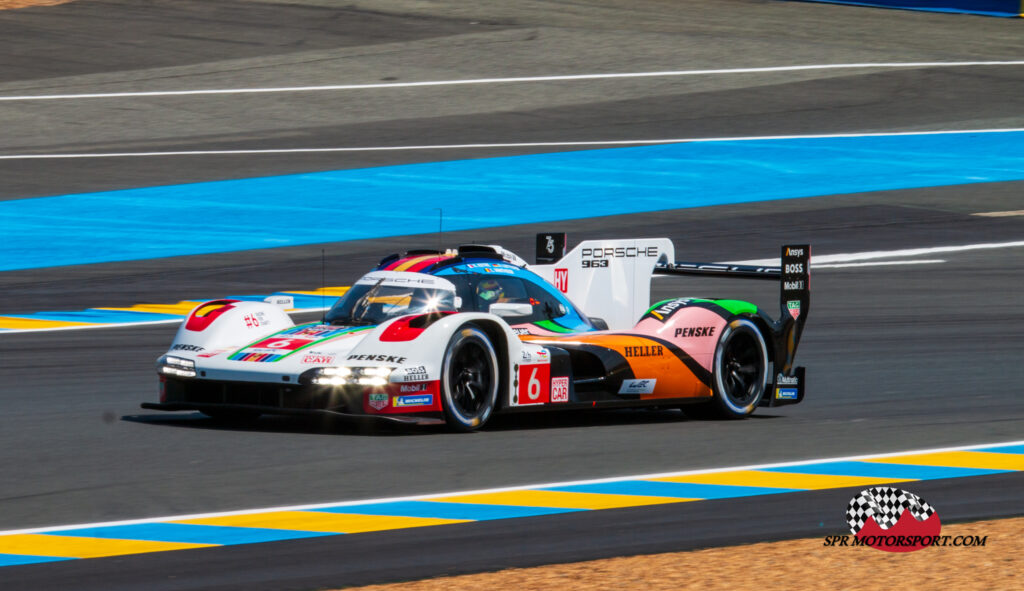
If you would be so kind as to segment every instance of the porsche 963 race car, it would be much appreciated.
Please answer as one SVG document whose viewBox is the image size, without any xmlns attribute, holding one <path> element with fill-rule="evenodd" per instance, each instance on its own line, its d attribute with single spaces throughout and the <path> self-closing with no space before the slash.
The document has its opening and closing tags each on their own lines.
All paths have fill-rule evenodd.
<svg viewBox="0 0 1024 591">
<path fill-rule="evenodd" d="M 367 417 L 404 423 L 445 424 L 458 432 L 481 428 L 493 414 L 558 409 L 645 407 L 680 407 L 692 414 L 742 419 L 758 407 L 796 404 L 804 398 L 805 370 L 793 363 L 809 306 L 809 245 L 782 246 L 781 267 L 676 262 L 673 244 L 669 239 L 587 240 L 553 263 L 532 265 L 500 246 L 470 245 L 447 251 L 416 251 L 388 257 L 354 284 L 319 321 L 296 325 L 282 307 L 268 302 L 217 300 L 198 305 L 181 325 L 168 352 L 159 358 L 160 401 L 142 407 L 169 411 L 196 410 L 214 417 L 252 417 L 262 414 L 318 414 Z M 697 275 L 767 279 L 781 282 L 780 314 L 775 318 L 748 301 L 683 297 L 650 303 L 650 283 L 654 274 Z"/>
</svg>

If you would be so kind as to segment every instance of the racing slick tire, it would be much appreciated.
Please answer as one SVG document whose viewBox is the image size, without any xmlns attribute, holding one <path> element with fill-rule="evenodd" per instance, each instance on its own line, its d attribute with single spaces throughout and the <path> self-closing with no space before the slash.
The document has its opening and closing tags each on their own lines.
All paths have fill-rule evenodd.
<svg viewBox="0 0 1024 591">
<path fill-rule="evenodd" d="M 764 395 L 768 371 L 768 360 L 767 349 L 763 336 L 757 326 L 750 319 L 738 318 L 731 321 L 722 332 L 715 352 L 712 376 L 713 386 L 713 398 L 709 402 L 682 407 L 685 413 L 698 418 L 741 419 L 753 413 Z"/>
<path fill-rule="evenodd" d="M 468 432 L 480 428 L 487 422 L 496 406 L 500 373 L 497 355 L 486 333 L 471 323 L 459 328 L 449 341 L 443 358 L 441 380 L 442 404 L 446 423 L 453 431 Z"/>
</svg>

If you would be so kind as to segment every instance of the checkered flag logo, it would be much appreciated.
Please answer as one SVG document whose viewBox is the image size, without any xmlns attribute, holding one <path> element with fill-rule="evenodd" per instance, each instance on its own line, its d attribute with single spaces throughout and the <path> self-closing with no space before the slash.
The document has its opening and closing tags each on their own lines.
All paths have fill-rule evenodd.
<svg viewBox="0 0 1024 591">
<path fill-rule="evenodd" d="M 895 525 L 905 510 L 909 510 L 917 521 L 925 521 L 936 511 L 920 497 L 906 491 L 890 487 L 874 487 L 865 490 L 851 500 L 848 506 L 846 516 L 852 532 L 855 536 L 864 526 L 868 518 L 873 518 L 882 530 L 887 530 Z"/>
</svg>

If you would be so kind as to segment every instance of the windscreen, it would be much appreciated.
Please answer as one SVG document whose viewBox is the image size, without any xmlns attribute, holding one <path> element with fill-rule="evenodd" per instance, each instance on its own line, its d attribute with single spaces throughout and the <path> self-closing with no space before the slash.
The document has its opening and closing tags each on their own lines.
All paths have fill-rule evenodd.
<svg viewBox="0 0 1024 591">
<path fill-rule="evenodd" d="M 377 325 L 397 316 L 444 311 L 455 311 L 455 293 L 442 289 L 431 289 L 402 285 L 384 284 L 382 280 L 374 284 L 356 284 L 337 302 L 326 315 L 326 320 L 329 324 L 350 326 Z"/>
</svg>

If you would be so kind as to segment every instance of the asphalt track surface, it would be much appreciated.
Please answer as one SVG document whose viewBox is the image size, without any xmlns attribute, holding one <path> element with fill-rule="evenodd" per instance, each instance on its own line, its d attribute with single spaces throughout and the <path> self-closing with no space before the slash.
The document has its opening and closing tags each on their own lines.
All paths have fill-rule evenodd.
<svg viewBox="0 0 1024 591">
<path fill-rule="evenodd" d="M 740 422 L 688 421 L 675 411 L 616 412 L 502 419 L 473 436 L 264 418 L 250 428 L 228 428 L 193 414 L 163 415 L 137 409 L 156 394 L 152 361 L 167 347 L 173 326 L 1 336 L 0 529 L 7 529 L 412 494 L 1016 440 L 1024 433 L 1024 298 L 1018 290 L 1024 263 L 1019 247 L 943 254 L 941 264 L 825 269 L 814 273 L 811 315 L 798 358 L 809 369 L 807 401 Z M 871 61 L 1004 60 L 1024 57 L 1024 40 L 1017 21 L 776 2 L 639 3 L 627 13 L 617 3 L 448 6 L 430 9 L 399 2 L 352 3 L 343 16 L 314 2 L 245 2 L 244 20 L 197 3 L 157 3 L 142 15 L 127 2 L 88 2 L 0 13 L 0 95 L 259 85 L 263 86 L 564 73 Z M 0 104 L 4 153 L 435 144 L 1024 127 L 1021 66 L 736 78 L 540 86 L 504 90 L 403 92 L 363 97 L 326 95 Z M 749 541 L 842 532 L 850 490 L 780 496 L 755 505 L 739 500 L 470 525 L 3 569 L 5 588 L 219 588 L 310 588 Z M 446 243 L 487 239 L 530 255 L 535 231 L 565 229 L 573 240 L 609 236 L 669 236 L 682 259 L 729 260 L 771 257 L 783 241 L 810 241 L 816 254 L 1017 241 L 1024 235 L 1024 217 L 976 218 L 977 212 L 1019 210 L 1024 183 L 999 183 L 816 198 L 581 220 L 549 227 L 512 227 L 445 235 Z M 328 284 L 345 285 L 387 253 L 436 241 L 430 236 L 3 273 L 1 310 L 8 313 L 174 301 L 208 293 L 245 293 L 320 283 L 320 248 L 326 249 Z M 151 185 L 538 151 L 538 149 L 234 157 L 0 161 L 3 199 Z M 1024 485 L 1019 476 L 996 476 L 911 486 L 952 520 L 1024 514 Z M 775 285 L 658 279 L 653 295 L 729 295 L 775 306 Z M 94 27 L 121 21 L 93 36 L 82 29 L 86 13 Z M 96 38 L 107 39 L 110 52 L 91 51 Z M 10 35 L 32 22 L 36 35 Z"/>
</svg>

